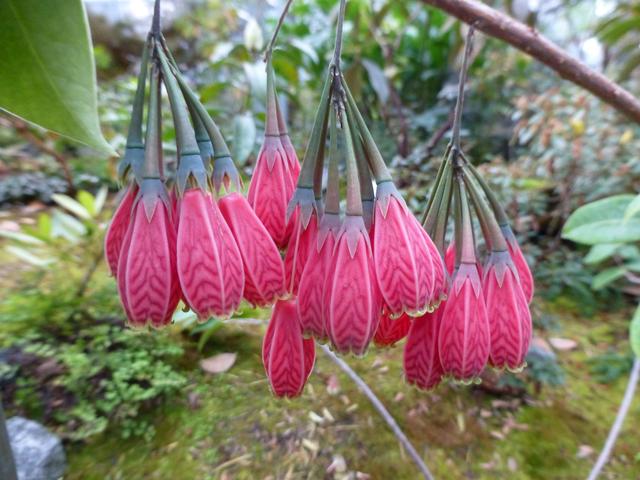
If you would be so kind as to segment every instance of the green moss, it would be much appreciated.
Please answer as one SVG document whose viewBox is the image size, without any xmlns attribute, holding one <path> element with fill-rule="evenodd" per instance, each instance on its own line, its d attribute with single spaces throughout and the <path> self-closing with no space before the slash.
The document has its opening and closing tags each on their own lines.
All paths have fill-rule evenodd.
<svg viewBox="0 0 640 480">
<path fill-rule="evenodd" d="M 348 471 L 362 471 L 377 479 L 418 479 L 414 464 L 368 401 L 335 365 L 319 351 L 315 370 L 301 399 L 277 400 L 271 396 L 259 356 L 263 328 L 226 325 L 210 340 L 201 356 L 193 350 L 183 360 L 190 379 L 183 395 L 164 405 L 153 417 L 158 434 L 150 441 L 121 441 L 117 435 L 106 434 L 87 444 L 69 448 L 69 479 L 223 478 L 223 474 L 236 479 L 273 478 L 322 478 L 336 456 L 343 456 Z M 625 378 L 606 386 L 595 383 L 586 365 L 587 358 L 608 349 L 626 327 L 624 314 L 588 322 L 568 313 L 561 317 L 563 330 L 556 334 L 580 340 L 578 349 L 557 353 L 568 378 L 565 388 L 544 388 L 541 394 L 524 404 L 513 399 L 492 397 L 479 390 L 445 385 L 428 394 L 406 386 L 401 375 L 402 348 L 372 351 L 364 358 L 347 360 L 382 399 L 437 478 L 583 479 L 596 458 L 577 458 L 580 445 L 589 445 L 597 452 L 604 440 L 625 386 Z M 640 419 L 640 405 L 634 406 L 607 470 L 620 478 L 632 478 L 640 466 L 634 459 L 638 451 L 634 428 Z M 198 359 L 222 352 L 238 352 L 238 361 L 227 373 L 211 376 L 198 371 Z M 326 385 L 330 375 L 336 375 L 341 389 L 337 395 L 329 395 Z M 188 397 L 198 396 L 198 409 L 189 405 Z"/>
</svg>

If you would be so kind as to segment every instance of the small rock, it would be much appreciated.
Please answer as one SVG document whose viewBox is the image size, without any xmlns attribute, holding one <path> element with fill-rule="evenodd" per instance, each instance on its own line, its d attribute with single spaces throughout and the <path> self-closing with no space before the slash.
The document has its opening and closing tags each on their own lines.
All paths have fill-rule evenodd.
<svg viewBox="0 0 640 480">
<path fill-rule="evenodd" d="M 66 468 L 66 460 L 62 444 L 59 438 L 48 431 L 45 427 L 38 423 L 21 417 L 12 417 L 7 422 L 7 429 L 10 442 L 13 452 L 19 480 L 57 480 L 63 476 Z"/>
</svg>

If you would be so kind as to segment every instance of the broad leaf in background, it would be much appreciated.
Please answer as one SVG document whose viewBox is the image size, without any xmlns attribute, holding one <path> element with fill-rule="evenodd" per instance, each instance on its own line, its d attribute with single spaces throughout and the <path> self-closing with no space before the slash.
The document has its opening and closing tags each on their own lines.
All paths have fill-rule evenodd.
<svg viewBox="0 0 640 480">
<path fill-rule="evenodd" d="M 116 153 L 101 134 L 97 110 L 96 78 L 92 46 L 87 19 L 82 2 L 78 0 L 53 1 L 31 0 L 1 0 L 0 5 L 0 96 L 0 108 L 25 120 L 111 155 Z"/>
<path fill-rule="evenodd" d="M 565 224 L 562 233 L 563 238 L 579 243 L 591 245 L 606 243 L 620 243 L 631 242 L 640 240 L 640 220 L 636 218 L 624 220 L 626 210 L 634 199 L 634 195 L 618 195 L 593 202 L 581 207 L 572 214 Z"/>
<path fill-rule="evenodd" d="M 237 115 L 234 119 L 233 154 L 233 158 L 240 164 L 244 163 L 253 151 L 256 139 L 256 128 L 254 120 L 250 113 Z"/>
</svg>

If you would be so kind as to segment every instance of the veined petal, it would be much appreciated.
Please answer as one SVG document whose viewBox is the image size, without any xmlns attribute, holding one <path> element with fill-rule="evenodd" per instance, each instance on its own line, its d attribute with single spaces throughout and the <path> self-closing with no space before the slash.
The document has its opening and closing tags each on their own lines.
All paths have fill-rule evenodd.
<svg viewBox="0 0 640 480">
<path fill-rule="evenodd" d="M 468 382 L 475 380 L 480 374 L 486 365 L 489 356 L 490 342 L 490 333 L 485 302 L 482 294 L 476 265 L 462 264 L 454 275 L 453 284 L 444 308 L 442 320 L 439 333 L 438 346 L 440 358 L 445 373 L 450 375 L 457 380 Z"/>
<path fill-rule="evenodd" d="M 413 319 L 404 349 L 403 364 L 405 376 L 408 383 L 416 386 L 421 389 L 429 390 L 435 387 L 441 382 L 444 372 L 440 360 L 438 348 L 438 336 L 444 304 L 439 306 L 438 310 Z"/>
<path fill-rule="evenodd" d="M 312 369 L 315 358 L 315 348 L 312 340 L 303 340 L 295 303 L 294 301 L 278 301 L 275 306 L 263 345 L 263 361 L 274 395 L 281 397 L 295 397 L 301 394 L 307 379 Z"/>
<path fill-rule="evenodd" d="M 228 316 L 237 309 L 241 301 L 244 283 L 244 274 L 241 256 L 232 234 L 217 206 L 209 194 L 196 188 L 187 191 L 181 201 L 180 208 L 177 247 L 177 265 L 180 282 L 186 301 L 200 319 L 205 320 L 213 315 L 223 317 Z"/>
<path fill-rule="evenodd" d="M 232 193 L 219 200 L 220 210 L 231 230 L 238 246 L 243 262 L 245 277 L 244 298 L 253 305 L 264 306 L 272 303 L 285 294 L 284 275 L 284 267 L 279 251 L 266 229 L 257 217 L 245 198 L 238 193 Z"/>
<path fill-rule="evenodd" d="M 258 158 L 248 191 L 248 200 L 251 206 L 279 248 L 285 248 L 289 239 L 288 235 L 288 224 L 286 214 L 287 206 L 293 193 L 292 181 L 286 164 L 287 160 L 283 150 L 278 140 L 271 137 L 267 137 Z M 275 139 L 279 145 L 274 144 Z"/>
<path fill-rule="evenodd" d="M 132 208 L 137 194 L 138 188 L 136 184 L 132 183 L 128 187 L 121 201 L 116 210 L 107 230 L 105 237 L 105 256 L 109 268 L 112 275 L 117 276 L 118 265 L 124 239 L 132 217 Z"/>
<path fill-rule="evenodd" d="M 334 249 L 332 265 L 324 287 L 325 327 L 335 349 L 343 353 L 351 352 L 357 355 L 364 354 L 377 328 L 381 311 L 381 301 L 376 282 L 372 253 L 361 218 L 362 228 L 355 224 L 345 224 Z M 357 239 L 353 255 L 349 243 L 353 238 Z"/>
<path fill-rule="evenodd" d="M 177 305 L 178 300 L 175 270 L 174 251 L 172 245 L 175 241 L 174 229 L 164 202 L 156 198 L 156 203 L 152 217 L 148 218 L 144 201 L 138 202 L 135 208 L 134 217 L 131 227 L 131 236 L 126 259 L 126 266 L 123 272 L 124 278 L 125 309 L 129 311 L 129 320 L 133 325 L 140 326 L 150 324 L 157 327 L 166 325 Z"/>
</svg>

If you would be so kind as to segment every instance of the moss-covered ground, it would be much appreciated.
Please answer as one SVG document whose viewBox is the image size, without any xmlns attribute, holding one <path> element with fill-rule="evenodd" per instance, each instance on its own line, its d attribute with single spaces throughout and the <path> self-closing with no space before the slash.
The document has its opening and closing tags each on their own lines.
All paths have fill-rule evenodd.
<svg viewBox="0 0 640 480">
<path fill-rule="evenodd" d="M 355 386 L 319 349 L 314 373 L 301 399 L 279 401 L 271 396 L 260 360 L 260 344 L 264 326 L 228 325 L 218 331 L 201 354 L 190 346 L 183 365 L 190 374 L 190 386 L 179 396 L 152 413 L 157 431 L 153 440 L 122 439 L 116 434 L 105 434 L 86 444 L 68 446 L 69 479 L 297 479 L 332 478 L 409 479 L 420 478 L 416 469 L 386 425 Z M 606 436 L 627 382 L 624 376 L 608 384 L 598 383 L 591 372 L 589 359 L 607 352 L 612 345 L 624 350 L 627 320 L 624 313 L 586 319 L 565 310 L 554 312 L 563 328 L 557 334 L 577 342 L 576 348 L 556 352 L 566 377 L 562 387 L 544 387 L 540 392 L 518 397 L 498 396 L 480 388 L 443 385 L 431 393 L 420 392 L 404 384 L 401 371 L 402 349 L 371 350 L 365 358 L 348 360 L 386 404 L 435 475 L 439 479 L 585 479 Z M 636 400 L 603 478 L 620 479 L 640 479 L 640 401 Z M 228 372 L 212 376 L 199 370 L 198 359 L 221 352 L 238 352 L 238 360 Z"/>
</svg>

